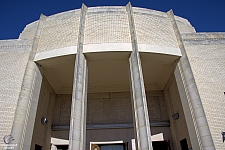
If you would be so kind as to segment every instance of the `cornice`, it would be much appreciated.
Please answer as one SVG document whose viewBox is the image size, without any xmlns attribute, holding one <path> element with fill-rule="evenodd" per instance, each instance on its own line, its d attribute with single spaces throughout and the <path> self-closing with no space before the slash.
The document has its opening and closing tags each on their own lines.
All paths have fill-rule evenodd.
<svg viewBox="0 0 225 150">
<path fill-rule="evenodd" d="M 31 45 L 3 45 L 5 46 L 0 46 L 0 49 L 11 48 L 18 48 L 31 47 Z"/>
<path fill-rule="evenodd" d="M 225 39 L 225 32 L 212 32 L 206 33 L 208 32 L 204 32 L 200 33 L 189 33 L 181 34 L 183 40 L 203 40 L 207 39 L 216 40 Z"/>
<path fill-rule="evenodd" d="M 213 33 L 215 32 L 208 33 L 202 32 L 204 33 L 195 33 L 181 34 L 182 40 L 185 44 L 194 44 L 194 45 L 198 44 L 202 45 L 217 44 L 223 44 L 221 45 L 225 44 L 225 32 L 221 32 Z"/>
<path fill-rule="evenodd" d="M 0 40 L 0 49 L 1 53 L 3 51 L 13 51 L 17 50 L 30 51 L 32 47 L 33 40 L 24 40 L 16 39 L 14 40 Z"/>
</svg>

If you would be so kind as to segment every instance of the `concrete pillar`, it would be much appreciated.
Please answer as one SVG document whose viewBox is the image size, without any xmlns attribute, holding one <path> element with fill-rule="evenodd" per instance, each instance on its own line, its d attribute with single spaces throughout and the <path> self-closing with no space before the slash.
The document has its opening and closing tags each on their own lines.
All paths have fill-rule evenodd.
<svg viewBox="0 0 225 150">
<path fill-rule="evenodd" d="M 207 120 L 201 100 L 194 78 L 190 63 L 184 46 L 182 40 L 182 39 L 173 13 L 171 9 L 168 13 L 168 17 L 170 18 L 178 43 L 180 49 L 182 54 L 182 56 L 179 62 L 175 71 L 175 75 L 176 79 L 179 89 L 180 95 L 182 96 L 182 93 L 185 93 L 185 97 L 182 97 L 181 98 L 186 120 L 192 146 L 193 149 L 210 150 L 215 150 L 215 148 L 211 133 L 209 127 Z"/>
<path fill-rule="evenodd" d="M 126 7 L 127 13 L 128 11 L 128 16 L 130 28 L 132 47 L 133 51 L 132 52 L 129 59 L 130 72 L 131 92 L 132 102 L 131 100 L 132 105 L 132 109 L 134 126 L 134 130 L 136 147 L 137 150 L 152 150 L 151 134 L 150 127 L 148 112 L 146 97 L 144 83 L 142 70 L 140 57 L 139 55 L 134 24 L 133 16 L 132 7 L 130 3 L 128 3 Z"/>
<path fill-rule="evenodd" d="M 76 60 L 74 72 L 74 78 L 73 89 L 72 98 L 71 115 L 70 126 L 69 145 L 69 150 L 79 149 L 80 150 L 84 150 L 86 145 L 85 141 L 86 139 L 86 117 L 87 97 L 87 70 L 87 61 L 82 53 L 78 53 L 76 57 Z"/>
<path fill-rule="evenodd" d="M 87 11 L 87 7 L 83 4 L 82 5 L 80 19 L 80 26 L 79 31 L 78 42 L 76 58 L 74 72 L 74 79 L 72 95 L 71 117 L 70 123 L 69 142 L 69 150 L 85 150 L 86 144 L 86 125 L 87 97 L 87 82 L 88 78 L 87 61 L 83 53 L 83 46 L 84 32 L 85 16 Z"/>
<path fill-rule="evenodd" d="M 37 49 L 37 46 L 42 28 L 43 24 L 46 20 L 46 16 L 42 15 L 41 14 L 39 21 L 35 37 L 33 41 L 32 50 L 31 50 L 28 62 L 26 68 L 20 93 L 15 113 L 11 134 L 14 139 L 14 140 L 10 143 L 14 145 L 13 149 L 18 150 L 25 150 L 30 149 L 35 119 L 39 96 L 42 80 L 42 74 L 39 68 L 35 63 L 33 60 Z M 9 145 L 8 149 L 12 149 Z"/>
</svg>

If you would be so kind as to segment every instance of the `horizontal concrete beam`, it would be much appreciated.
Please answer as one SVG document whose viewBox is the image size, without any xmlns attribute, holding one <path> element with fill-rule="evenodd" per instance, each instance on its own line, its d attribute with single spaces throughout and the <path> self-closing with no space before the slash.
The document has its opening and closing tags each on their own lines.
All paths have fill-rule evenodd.
<svg viewBox="0 0 225 150">
<path fill-rule="evenodd" d="M 132 47 L 131 43 L 103 43 L 101 44 L 93 44 L 83 45 L 83 53 L 103 52 L 130 52 L 132 51 Z M 140 52 L 152 53 L 159 54 L 163 54 L 177 56 L 182 56 L 179 48 L 162 46 L 158 45 L 142 44 L 138 44 L 139 53 Z M 56 49 L 51 50 L 39 53 L 36 54 L 34 61 L 38 62 L 38 61 L 51 58 L 62 56 L 77 54 L 77 46 L 70 46 L 72 47 L 67 47 Z"/>
<path fill-rule="evenodd" d="M 88 124 L 86 125 L 86 129 L 116 129 L 121 128 L 119 129 L 126 128 L 133 128 L 133 123 L 124 123 L 120 124 Z M 153 127 L 169 127 L 170 125 L 169 121 L 165 121 L 161 122 L 154 122 L 150 123 L 150 126 Z M 65 130 L 69 130 L 69 126 L 52 126 L 52 130 L 55 131 Z"/>
</svg>

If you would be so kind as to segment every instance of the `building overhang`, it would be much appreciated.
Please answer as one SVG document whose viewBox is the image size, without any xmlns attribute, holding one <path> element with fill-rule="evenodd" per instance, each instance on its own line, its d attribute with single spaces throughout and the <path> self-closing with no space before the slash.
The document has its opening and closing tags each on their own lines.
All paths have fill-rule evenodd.
<svg viewBox="0 0 225 150">
<path fill-rule="evenodd" d="M 94 44 L 84 45 L 84 53 L 88 61 L 88 93 L 105 92 L 125 92 L 130 91 L 129 76 L 129 59 L 132 47 L 130 43 L 104 43 L 102 44 Z M 145 86 L 146 91 L 157 90 L 162 90 L 167 82 L 171 74 L 174 70 L 177 61 L 181 56 L 180 50 L 177 48 L 154 45 L 144 44 L 138 44 L 142 65 L 142 69 L 144 78 Z M 44 69 L 44 75 L 53 88 L 57 94 L 71 94 L 72 92 L 74 67 L 77 48 L 76 46 L 73 46 L 64 48 L 46 51 L 47 52 L 37 53 L 35 57 L 35 62 L 41 65 Z"/>
</svg>

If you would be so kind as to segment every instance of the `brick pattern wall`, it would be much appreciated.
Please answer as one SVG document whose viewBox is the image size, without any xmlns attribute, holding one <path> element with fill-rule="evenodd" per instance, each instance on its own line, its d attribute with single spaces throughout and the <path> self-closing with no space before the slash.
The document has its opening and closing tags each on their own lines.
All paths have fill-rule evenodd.
<svg viewBox="0 0 225 150">
<path fill-rule="evenodd" d="M 224 121 L 225 123 L 225 110 L 224 112 L 225 104 L 225 94 L 224 96 L 225 88 L 225 68 L 224 70 L 225 64 L 225 42 L 221 40 L 216 42 L 215 39 L 207 40 L 202 39 L 196 43 L 196 40 L 190 41 L 185 41 L 185 46 L 187 53 L 192 69 L 195 79 L 200 95 L 206 115 L 213 139 L 217 150 L 223 150 L 225 145 L 222 141 L 221 131 L 225 131 Z"/>
<path fill-rule="evenodd" d="M 116 43 L 130 43 L 131 41 L 129 29 L 128 16 L 125 7 L 97 7 L 95 8 L 89 8 L 87 14 L 85 22 L 84 44 Z M 42 52 L 55 49 L 72 46 L 77 46 L 77 41 L 78 31 L 80 19 L 80 11 L 79 9 L 56 14 L 48 17 L 43 27 L 38 47 L 38 52 Z M 134 8 L 134 18 L 138 42 L 138 43 L 143 44 L 148 44 L 173 47 L 178 47 L 177 43 L 170 21 L 165 13 L 148 9 Z M 36 29 L 37 22 L 35 22 L 26 26 L 26 27 L 20 36 L 20 39 L 33 39 Z M 178 20 L 178 26 L 181 33 L 191 33 L 195 32 L 189 22 L 177 16 Z"/>
<path fill-rule="evenodd" d="M 171 24 L 169 18 L 160 16 L 146 14 L 136 13 L 134 8 L 134 20 L 137 37 L 137 40 L 139 44 L 147 44 L 164 46 L 173 47 L 178 47 L 175 35 Z"/>
<path fill-rule="evenodd" d="M 54 115 L 53 120 L 53 125 L 70 125 L 71 106 L 72 102 L 72 95 L 66 95 L 62 94 L 64 95 L 57 95 L 56 99 Z"/>
<path fill-rule="evenodd" d="M 74 11 L 63 13 L 59 15 L 54 15 L 47 18 L 45 23 L 44 23 L 39 43 L 37 52 L 42 52 L 55 49 L 72 46 L 76 46 L 77 45 L 78 35 L 78 31 L 80 19 L 80 11 L 76 10 L 76 12 Z"/>
<path fill-rule="evenodd" d="M 91 124 L 108 123 L 128 123 L 132 122 L 132 114 L 130 98 L 130 94 L 128 93 L 100 93 L 98 94 L 89 94 L 88 103 L 87 119 L 87 123 Z"/>
<path fill-rule="evenodd" d="M 12 46 L 8 48 L 4 48 L 4 52 L 3 50 L 2 52 L 0 47 L 0 58 L 1 62 L 0 73 L 1 73 L 0 80 L 0 102 L 1 106 L 0 113 L 0 139 L 3 139 L 4 136 L 10 134 L 14 118 L 14 115 L 22 83 L 25 70 L 29 55 L 29 51 L 22 50 L 24 49 L 22 48 L 17 48 L 16 45 L 10 45 Z M 0 140 L 0 144 L 3 144 L 3 140 Z"/>
<path fill-rule="evenodd" d="M 179 21 L 176 22 L 179 30 L 179 32 L 183 34 L 184 33 L 195 33 L 195 29 L 190 25 L 187 25 L 186 23 Z"/>
<path fill-rule="evenodd" d="M 128 93 L 104 93 L 88 94 L 87 119 L 87 124 L 95 124 L 104 123 L 108 124 L 113 123 L 133 123 L 132 112 L 130 96 L 130 93 L 126 92 Z M 147 97 L 147 100 L 150 119 L 151 122 L 164 121 L 168 120 L 168 118 L 164 98 L 161 92 L 148 92 L 146 93 Z M 70 121 L 71 105 L 71 99 L 72 99 L 71 95 L 57 95 L 55 110 L 54 119 L 53 125 L 69 125 Z"/>
<path fill-rule="evenodd" d="M 38 21 L 36 21 L 32 23 L 27 25 L 21 34 L 20 33 L 19 39 L 33 39 L 35 36 L 38 24 Z"/>
<path fill-rule="evenodd" d="M 85 27 L 84 44 L 90 44 L 109 43 L 131 43 L 130 34 L 128 21 L 128 17 L 124 6 L 124 11 L 107 11 L 99 13 L 87 13 Z"/>
</svg>

